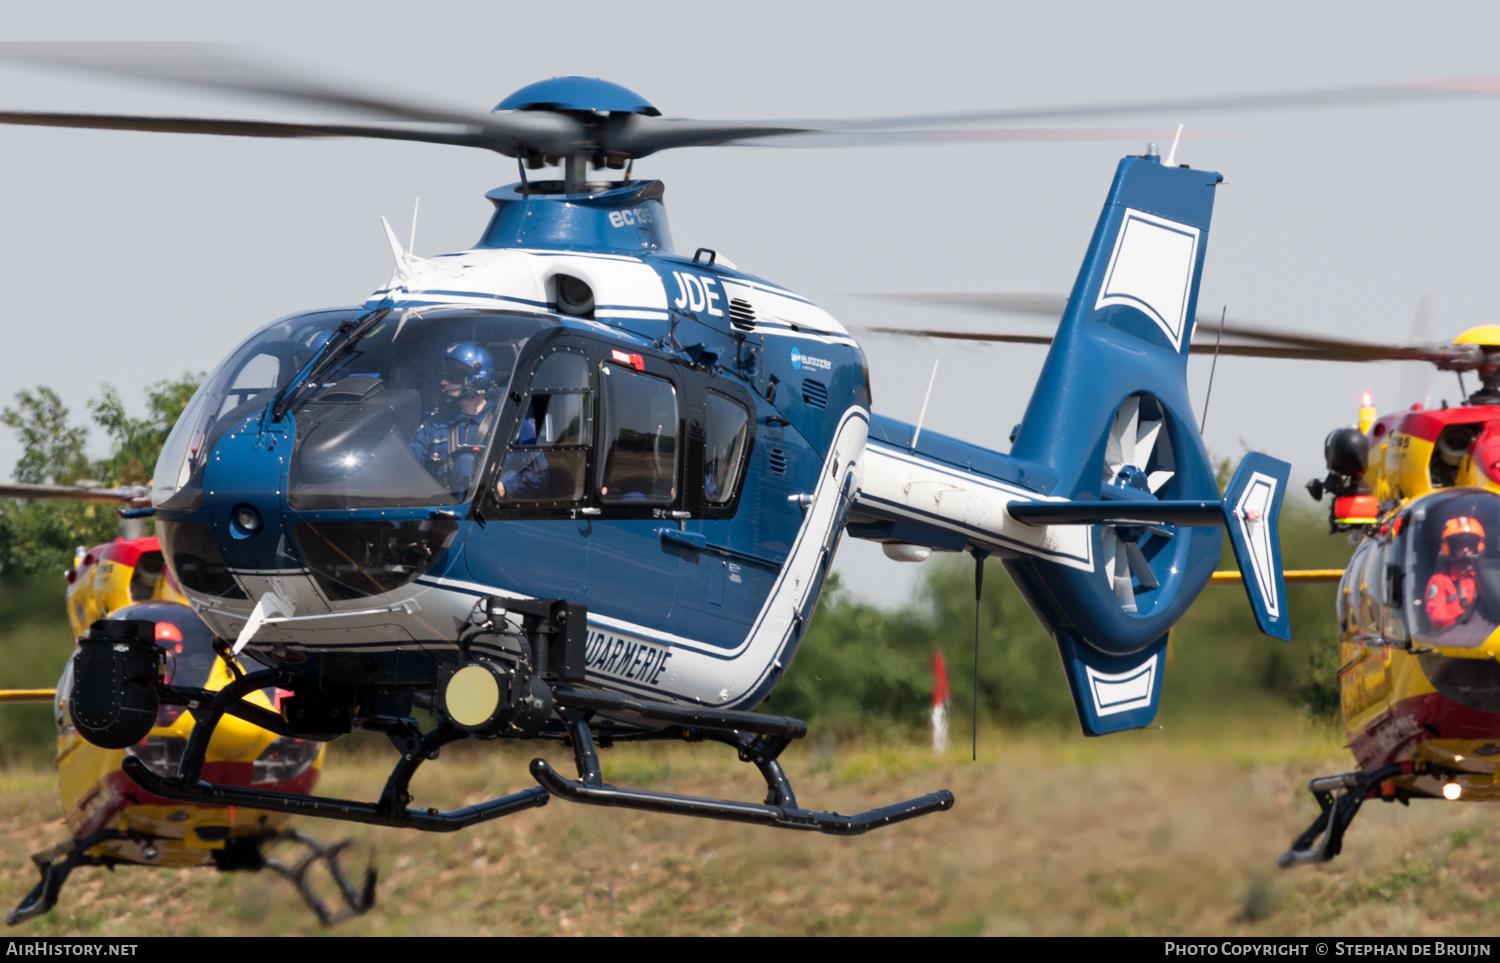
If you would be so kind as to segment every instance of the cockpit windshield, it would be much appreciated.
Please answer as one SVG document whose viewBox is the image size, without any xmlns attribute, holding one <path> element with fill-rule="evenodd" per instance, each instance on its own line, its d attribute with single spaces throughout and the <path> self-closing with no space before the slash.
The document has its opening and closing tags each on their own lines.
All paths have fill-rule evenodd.
<svg viewBox="0 0 1500 963">
<path fill-rule="evenodd" d="M 388 311 L 285 400 L 297 428 L 288 489 L 291 507 L 305 509 L 457 504 L 468 499 L 474 473 L 480 464 L 523 344 L 554 323 L 544 317 L 440 307 Z M 157 507 L 191 509 L 202 505 L 203 476 L 208 457 L 223 436 L 249 416 L 262 410 L 336 334 L 340 325 L 364 314 L 358 308 L 308 313 L 277 321 L 250 337 L 209 376 L 189 404 L 164 445 L 153 481 L 153 499 Z"/>
<path fill-rule="evenodd" d="M 1424 498 L 1401 521 L 1406 546 L 1407 593 L 1405 601 L 1412 639 L 1426 645 L 1453 647 L 1475 647 L 1487 640 L 1500 624 L 1500 496 L 1478 489 L 1457 489 Z"/>
<path fill-rule="evenodd" d="M 305 366 L 342 323 L 359 315 L 358 308 L 309 312 L 275 321 L 253 334 L 208 376 L 185 408 L 164 445 L 157 463 L 152 484 L 153 501 L 158 507 L 190 509 L 201 506 L 204 470 L 210 453 L 224 435 L 247 416 L 259 410 Z"/>
<path fill-rule="evenodd" d="M 538 316 L 439 308 L 395 310 L 375 321 L 357 342 L 345 349 L 294 394 L 289 409 L 296 424 L 296 439 L 291 460 L 288 499 L 291 508 L 304 510 L 458 504 L 468 499 L 488 448 L 521 350 L 529 339 L 556 323 Z"/>
</svg>

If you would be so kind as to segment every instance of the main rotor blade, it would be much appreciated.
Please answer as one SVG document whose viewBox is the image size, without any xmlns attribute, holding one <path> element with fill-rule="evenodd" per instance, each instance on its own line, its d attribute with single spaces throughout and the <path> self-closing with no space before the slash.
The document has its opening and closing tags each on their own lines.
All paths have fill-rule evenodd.
<svg viewBox="0 0 1500 963">
<path fill-rule="evenodd" d="M 270 138 L 359 137 L 404 140 L 470 146 L 487 146 L 479 135 L 466 131 L 444 131 L 369 125 L 270 122 L 208 118 L 0 111 L 0 123 L 12 125 L 223 135 Z"/>
<path fill-rule="evenodd" d="M 838 131 L 815 128 L 790 128 L 771 125 L 759 127 L 752 121 L 733 125 L 735 136 L 718 139 L 683 140 L 666 146 L 742 146 L 807 149 L 884 147 L 917 144 L 1007 142 L 1058 142 L 1120 140 L 1135 142 L 1165 139 L 1173 136 L 1173 131 L 1161 129 L 1081 128 L 998 128 L 950 130 L 936 129 L 885 131 Z M 663 124 L 683 123 L 669 118 L 643 118 Z M 711 122 L 692 122 L 706 125 L 711 129 L 731 125 L 715 125 Z"/>
<path fill-rule="evenodd" d="M 135 126 L 104 122 L 101 115 L 11 113 L 7 117 L 81 117 L 94 122 L 69 124 L 11 119 L 6 123 L 271 137 L 343 136 L 406 140 L 487 148 L 512 156 L 524 150 L 563 155 L 594 146 L 582 124 L 570 116 L 548 112 L 481 112 L 422 104 L 350 90 L 259 65 L 241 57 L 231 48 L 215 44 L 143 42 L 2 42 L 0 57 L 290 100 L 295 102 L 356 110 L 420 123 L 456 126 L 461 133 L 440 130 L 339 124 L 309 124 L 178 118 L 138 118 Z"/>
<path fill-rule="evenodd" d="M 1486 79 L 1429 80 L 1333 89 L 1057 107 L 934 113 L 866 118 L 744 121 L 709 121 L 618 114 L 599 126 L 553 111 L 478 112 L 369 93 L 255 63 L 230 46 L 188 42 L 43 42 L 0 42 L 0 57 L 30 62 L 366 112 L 413 122 L 463 125 L 482 135 L 474 140 L 411 136 L 396 138 L 485 147 L 512 155 L 523 152 L 559 155 L 596 151 L 638 158 L 671 147 L 759 144 L 784 147 L 866 147 L 892 144 L 1005 140 L 1164 139 L 1166 130 L 1015 129 L 965 130 L 966 125 L 1154 113 L 1161 114 L 1334 105 L 1358 105 L 1500 95 L 1500 80 Z M 385 136 L 381 134 L 345 132 L 335 136 Z M 262 133 L 247 136 L 312 136 Z M 220 133 L 225 131 L 203 129 L 190 132 Z"/>
<path fill-rule="evenodd" d="M 901 115 L 837 121 L 804 122 L 805 126 L 834 130 L 873 130 L 980 123 L 1048 121 L 1086 117 L 1153 113 L 1172 115 L 1203 111 L 1235 111 L 1326 106 L 1357 106 L 1430 101 L 1463 97 L 1491 97 L 1500 95 L 1500 78 L 1457 78 L 1420 80 L 1383 84 L 1253 94 L 1118 102 L 1066 106 Z"/>
<path fill-rule="evenodd" d="M 198 42 L 120 41 L 22 41 L 0 43 L 0 57 L 196 87 L 204 87 L 362 111 L 414 121 L 481 124 L 490 117 L 487 113 L 422 104 L 352 90 L 251 61 L 230 45 Z"/>
</svg>

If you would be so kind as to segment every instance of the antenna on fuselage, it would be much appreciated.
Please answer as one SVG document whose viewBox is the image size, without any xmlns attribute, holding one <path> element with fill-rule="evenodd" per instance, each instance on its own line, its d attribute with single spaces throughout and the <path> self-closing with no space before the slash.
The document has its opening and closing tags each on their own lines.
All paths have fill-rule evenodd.
<svg viewBox="0 0 1500 963">
<path fill-rule="evenodd" d="M 1168 167 L 1175 166 L 1175 153 L 1177 149 L 1184 126 L 1183 124 L 1179 124 L 1170 149 L 1164 165 Z"/>
<path fill-rule="evenodd" d="M 935 359 L 932 373 L 919 416 L 914 429 L 911 444 L 911 450 L 915 452 L 933 387 L 940 359 Z"/>
<path fill-rule="evenodd" d="M 409 266 L 406 253 L 402 248 L 391 226 L 386 218 L 381 214 L 380 220 L 394 259 L 396 273 L 403 278 L 409 274 Z"/>
<path fill-rule="evenodd" d="M 414 254 L 415 246 L 415 240 L 420 201 L 420 196 L 417 196 L 415 200 L 409 242 L 407 249 L 407 254 Z"/>
</svg>

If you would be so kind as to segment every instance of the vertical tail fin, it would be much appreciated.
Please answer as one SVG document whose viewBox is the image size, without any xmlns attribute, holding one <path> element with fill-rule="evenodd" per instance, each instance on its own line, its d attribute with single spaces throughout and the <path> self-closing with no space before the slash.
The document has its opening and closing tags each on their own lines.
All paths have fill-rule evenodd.
<svg viewBox="0 0 1500 963">
<path fill-rule="evenodd" d="M 1168 632 L 1209 579 L 1222 554 L 1223 536 L 1217 525 L 1220 493 L 1187 393 L 1186 371 L 1218 174 L 1162 165 L 1155 156 L 1125 158 L 1119 165 L 1062 320 L 1016 438 L 1011 454 L 1055 471 L 1055 482 L 1045 494 L 1074 503 L 1112 502 L 1144 507 L 1149 503 L 1198 503 L 1214 518 L 1169 518 L 1163 511 L 1102 510 L 1089 532 L 1093 570 L 1064 566 L 1033 555 L 1006 560 L 1008 570 L 1058 644 L 1084 732 L 1094 735 L 1143 726 L 1153 720 L 1160 694 Z M 1248 557 L 1268 559 L 1264 523 L 1243 530 Z M 1286 485 L 1256 482 L 1240 494 L 1258 504 Z M 1251 471 L 1249 476 L 1275 478 L 1274 471 Z M 1267 608 L 1285 612 L 1281 595 Z"/>
</svg>

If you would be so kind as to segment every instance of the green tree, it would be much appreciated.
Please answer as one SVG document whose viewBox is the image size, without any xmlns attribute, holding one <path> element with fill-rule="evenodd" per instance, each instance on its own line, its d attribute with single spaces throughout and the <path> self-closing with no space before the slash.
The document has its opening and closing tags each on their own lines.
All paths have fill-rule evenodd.
<svg viewBox="0 0 1500 963">
<path fill-rule="evenodd" d="M 147 483 L 164 440 L 204 375 L 187 373 L 177 379 L 155 382 L 147 388 L 146 417 L 133 419 L 125 410 L 116 390 L 106 384 L 101 387 L 102 398 L 88 404 L 95 425 L 103 430 L 112 443 L 108 456 L 92 461 L 85 452 L 90 426 L 70 424 L 70 413 L 53 390 L 43 387 L 16 394 L 16 406 L 0 410 L 0 422 L 16 431 L 23 449 L 12 476 L 22 483 L 72 485 L 91 480 L 107 487 Z M 71 566 L 77 546 L 97 544 L 115 538 L 120 523 L 111 505 L 37 500 L 0 502 L 0 572 L 25 575 L 53 575 Z"/>
</svg>

